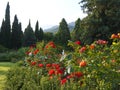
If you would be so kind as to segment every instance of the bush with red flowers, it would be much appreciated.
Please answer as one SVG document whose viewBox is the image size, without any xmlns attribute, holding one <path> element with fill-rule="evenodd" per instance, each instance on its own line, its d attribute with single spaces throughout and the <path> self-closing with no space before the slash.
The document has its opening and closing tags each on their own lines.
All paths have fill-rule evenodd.
<svg viewBox="0 0 120 90">
<path fill-rule="evenodd" d="M 34 90 L 119 90 L 120 88 L 120 37 L 119 39 L 120 35 L 119 33 L 117 34 L 113 34 L 110 39 L 114 40 L 113 41 L 112 45 L 108 45 L 108 41 L 103 40 L 99 40 L 95 41 L 90 45 L 86 45 L 82 46 L 80 41 L 76 41 L 76 42 L 69 41 L 68 46 L 72 47 L 72 51 L 70 53 L 70 51 L 66 53 L 66 50 L 63 50 L 63 52 L 57 52 L 57 44 L 56 46 L 54 42 L 48 42 L 45 46 L 45 43 L 39 43 L 35 46 L 37 47 L 28 48 L 30 49 L 26 51 L 26 54 L 24 66 L 17 68 L 12 69 L 8 72 L 6 86 L 6 90 Z"/>
</svg>

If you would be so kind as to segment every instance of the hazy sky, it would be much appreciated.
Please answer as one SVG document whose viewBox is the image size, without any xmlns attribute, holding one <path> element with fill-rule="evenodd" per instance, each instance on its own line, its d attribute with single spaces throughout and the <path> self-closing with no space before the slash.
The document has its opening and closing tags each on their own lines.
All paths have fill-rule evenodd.
<svg viewBox="0 0 120 90">
<path fill-rule="evenodd" d="M 22 29 L 26 28 L 29 22 L 29 18 L 31 20 L 31 24 L 34 30 L 35 27 L 35 24 L 38 19 L 39 23 L 39 26 L 43 28 L 44 29 L 48 27 L 48 26 L 59 25 L 59 21 L 60 22 L 62 18 L 66 18 L 64 19 L 68 22 L 67 23 L 77 20 L 77 18 L 81 18 L 81 19 L 86 16 L 81 9 L 80 5 L 77 3 L 81 0 L 0 0 L 0 26 L 1 26 L 2 21 L 5 16 L 5 11 L 7 3 L 8 1 L 10 5 L 10 10 L 11 24 L 13 23 L 14 15 L 17 14 L 18 19 L 22 24 Z"/>
</svg>

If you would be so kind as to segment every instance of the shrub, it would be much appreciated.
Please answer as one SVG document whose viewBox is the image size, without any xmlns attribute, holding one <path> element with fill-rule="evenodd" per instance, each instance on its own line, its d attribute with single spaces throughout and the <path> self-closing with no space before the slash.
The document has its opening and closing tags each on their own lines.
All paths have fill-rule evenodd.
<svg viewBox="0 0 120 90">
<path fill-rule="evenodd" d="M 68 45 L 71 47 L 73 51 L 65 53 L 64 49 L 62 53 L 57 52 L 57 47 L 54 42 L 50 42 L 45 45 L 41 45 L 41 44 L 35 47 L 30 47 L 26 52 L 26 56 L 24 62 L 24 66 L 18 67 L 13 69 L 8 72 L 6 85 L 8 86 L 6 88 L 14 90 L 14 89 L 19 90 L 19 89 L 26 90 L 32 89 L 37 90 L 119 90 L 120 81 L 120 52 L 119 54 L 120 48 L 120 43 L 119 38 L 115 38 L 112 45 L 108 46 L 108 42 L 104 40 L 98 40 L 93 43 L 90 45 L 86 45 L 82 46 L 78 43 L 70 41 L 69 41 Z"/>
</svg>

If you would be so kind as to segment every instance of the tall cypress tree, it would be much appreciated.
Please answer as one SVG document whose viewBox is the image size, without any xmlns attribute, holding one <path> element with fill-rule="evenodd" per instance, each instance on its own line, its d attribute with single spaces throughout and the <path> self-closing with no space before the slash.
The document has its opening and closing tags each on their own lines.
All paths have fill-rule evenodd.
<svg viewBox="0 0 120 90">
<path fill-rule="evenodd" d="M 11 45 L 13 49 L 14 48 L 17 49 L 21 47 L 22 43 L 21 37 L 22 39 L 21 34 L 22 34 L 21 31 L 22 33 L 21 27 L 21 23 L 19 26 L 17 15 L 15 15 L 14 20 L 12 27 L 11 41 Z"/>
<path fill-rule="evenodd" d="M 61 22 L 60 21 L 59 29 L 56 35 L 57 42 L 58 40 L 59 42 L 57 43 L 60 43 L 64 45 L 65 45 L 69 42 L 67 41 L 71 39 L 70 34 L 70 33 L 66 20 L 63 18 Z"/>
<path fill-rule="evenodd" d="M 3 19 L 1 27 L 1 33 L 0 37 L 1 35 L 0 39 L 1 37 L 0 44 L 4 46 L 5 46 L 5 42 L 6 44 L 5 39 L 5 35 L 6 37 L 5 32 L 5 23 L 4 19 Z"/>
<path fill-rule="evenodd" d="M 28 46 L 32 45 L 36 43 L 36 39 L 35 34 L 31 26 L 30 22 L 29 20 L 29 24 L 25 30 L 23 40 L 23 44 L 24 46 Z"/>
<path fill-rule="evenodd" d="M 11 38 L 11 32 L 10 19 L 10 10 L 9 1 L 7 4 L 5 16 L 5 25 L 4 29 L 5 35 L 3 39 L 4 39 L 4 46 L 8 48 L 12 47 L 10 46 L 11 40 L 10 42 Z"/>
<path fill-rule="evenodd" d="M 35 28 L 35 34 L 37 41 L 42 41 L 43 39 L 44 33 L 42 28 L 40 26 L 40 30 L 39 27 L 39 22 L 37 20 Z"/>
<path fill-rule="evenodd" d="M 44 39 L 44 32 L 42 28 L 40 26 L 39 32 L 39 36 L 38 40 L 41 41 Z"/>
<path fill-rule="evenodd" d="M 35 35 L 38 42 L 39 40 L 39 22 L 37 20 L 35 27 Z"/>
<path fill-rule="evenodd" d="M 19 21 L 18 28 L 19 37 L 18 42 L 19 40 L 18 44 L 18 48 L 22 47 L 23 43 L 23 35 L 22 26 L 20 22 Z"/>
<path fill-rule="evenodd" d="M 80 18 L 78 18 L 75 23 L 75 26 L 72 32 L 72 40 L 75 41 L 80 40 L 80 36 L 81 32 L 80 31 L 81 29 L 80 24 L 80 20 L 81 22 Z"/>
</svg>

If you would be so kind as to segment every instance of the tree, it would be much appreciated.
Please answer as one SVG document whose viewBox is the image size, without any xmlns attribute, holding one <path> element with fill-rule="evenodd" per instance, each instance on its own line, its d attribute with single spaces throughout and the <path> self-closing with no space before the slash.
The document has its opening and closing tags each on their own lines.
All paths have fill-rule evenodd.
<svg viewBox="0 0 120 90">
<path fill-rule="evenodd" d="M 19 48 L 22 47 L 23 43 L 23 38 L 24 34 L 23 36 L 22 26 L 20 22 L 19 21 L 18 28 L 19 35 L 19 39 L 18 42 L 19 40 L 18 44 L 20 44 L 18 46 Z"/>
<path fill-rule="evenodd" d="M 42 28 L 39 29 L 39 22 L 37 20 L 35 28 L 35 34 L 37 41 L 42 41 L 43 39 L 44 33 Z"/>
<path fill-rule="evenodd" d="M 4 20 L 2 25 L 4 25 L 0 27 L 2 27 L 2 30 L 1 30 L 3 33 L 3 37 L 1 38 L 5 41 L 3 41 L 3 46 L 8 47 L 6 48 L 10 48 L 10 46 L 11 40 L 10 42 L 11 38 L 11 32 L 10 19 L 10 10 L 9 1 L 7 4 L 5 16 L 5 22 Z"/>
<path fill-rule="evenodd" d="M 59 41 L 57 42 L 62 44 L 65 45 L 69 42 L 67 41 L 71 39 L 70 34 L 70 33 L 67 23 L 64 18 L 63 18 L 61 22 L 60 21 L 59 29 L 56 35 L 56 40 Z"/>
<path fill-rule="evenodd" d="M 39 22 L 37 20 L 35 28 L 35 35 L 38 42 L 39 38 L 38 40 L 39 36 Z"/>
<path fill-rule="evenodd" d="M 0 36 L 0 44 L 4 46 L 5 46 L 6 41 L 5 43 L 4 39 L 5 41 L 5 35 L 6 37 L 5 32 L 5 23 L 4 19 L 3 19 L 1 27 Z"/>
<path fill-rule="evenodd" d="M 47 41 L 52 41 L 54 37 L 53 33 L 49 32 L 45 32 L 47 33 L 44 33 L 44 40 Z"/>
<path fill-rule="evenodd" d="M 29 20 L 29 24 L 25 30 L 23 40 L 23 45 L 26 46 L 30 46 L 36 43 L 36 39 L 35 34 L 31 26 L 30 22 Z"/>
<path fill-rule="evenodd" d="M 116 33 L 120 32 L 120 18 L 119 20 L 120 14 L 120 9 L 119 11 L 120 5 L 120 0 L 93 0 L 95 1 L 91 0 L 83 0 L 80 2 L 82 5 L 81 4 L 83 11 L 87 13 L 88 14 L 87 18 L 88 17 L 85 22 L 87 22 L 85 25 L 84 23 L 85 27 L 88 26 L 87 31 L 87 32 L 91 33 L 91 38 L 92 36 L 93 41 L 97 39 L 102 39 L 109 40 L 109 38 L 112 33 Z"/>
<path fill-rule="evenodd" d="M 72 40 L 75 41 L 80 40 L 81 31 L 80 33 L 81 30 L 80 23 L 81 22 L 80 18 L 78 18 L 75 23 L 75 26 L 72 32 Z"/>
<path fill-rule="evenodd" d="M 15 15 L 13 25 L 12 23 L 12 27 L 11 40 L 11 44 L 12 48 L 18 49 L 19 48 L 22 46 L 22 42 L 21 38 L 22 40 L 21 34 L 22 36 L 21 24 L 19 24 L 17 17 L 17 15 Z"/>
<path fill-rule="evenodd" d="M 39 35 L 39 36 L 38 40 L 41 41 L 44 39 L 44 33 L 42 28 L 40 26 Z"/>
</svg>

